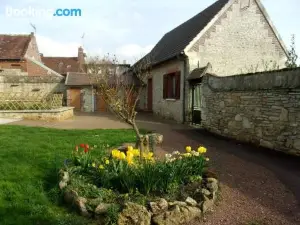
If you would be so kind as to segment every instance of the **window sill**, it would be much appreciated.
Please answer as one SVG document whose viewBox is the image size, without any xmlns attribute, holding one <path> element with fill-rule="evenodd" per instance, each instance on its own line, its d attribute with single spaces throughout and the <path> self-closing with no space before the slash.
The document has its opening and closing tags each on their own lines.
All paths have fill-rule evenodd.
<svg viewBox="0 0 300 225">
<path fill-rule="evenodd" d="M 176 101 L 180 99 L 166 98 L 168 99 L 164 99 L 167 101 Z"/>
</svg>

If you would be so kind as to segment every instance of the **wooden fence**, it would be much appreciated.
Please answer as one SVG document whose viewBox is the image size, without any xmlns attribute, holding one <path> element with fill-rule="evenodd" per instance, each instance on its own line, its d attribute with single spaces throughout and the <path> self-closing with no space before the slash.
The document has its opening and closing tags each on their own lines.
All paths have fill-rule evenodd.
<svg viewBox="0 0 300 225">
<path fill-rule="evenodd" d="M 34 92 L 26 92 L 28 93 L 20 92 L 3 92 L 1 93 L 0 94 L 0 110 L 47 110 L 54 109 L 62 107 L 63 95 L 63 94 L 46 93 Z"/>
</svg>

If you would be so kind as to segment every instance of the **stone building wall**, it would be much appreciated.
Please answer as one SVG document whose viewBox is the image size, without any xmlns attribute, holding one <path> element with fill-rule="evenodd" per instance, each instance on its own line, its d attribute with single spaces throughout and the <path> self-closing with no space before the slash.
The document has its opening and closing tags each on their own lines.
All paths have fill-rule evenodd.
<svg viewBox="0 0 300 225">
<path fill-rule="evenodd" d="M 201 86 L 202 108 L 202 124 L 204 128 L 214 133 L 241 141 L 250 142 L 265 147 L 293 154 L 300 155 L 300 68 L 290 70 L 287 69 L 278 71 L 225 77 L 217 77 L 210 75 L 203 77 L 203 82 Z"/>
<path fill-rule="evenodd" d="M 154 68 L 151 72 L 153 87 L 153 112 L 161 117 L 174 120 L 178 122 L 183 122 L 183 101 L 184 95 L 183 90 L 183 86 L 185 79 L 185 74 L 184 62 L 179 60 L 172 60 Z M 170 73 L 179 71 L 181 72 L 180 83 L 180 99 L 163 99 L 163 75 Z M 144 97 L 146 97 L 145 101 L 147 102 L 147 88 Z"/>
<path fill-rule="evenodd" d="M 275 33 L 266 18 L 261 8 L 255 0 L 250 0 L 246 2 L 250 4 L 246 7 L 242 7 L 241 0 L 235 0 L 220 16 L 210 28 L 200 37 L 196 40 L 187 53 L 190 59 L 190 66 L 191 70 L 198 67 L 203 67 L 210 63 L 212 64 L 212 72 L 220 76 L 229 76 L 235 74 L 263 71 L 277 69 L 277 66 L 283 69 L 287 57 L 282 45 L 277 38 Z"/>
</svg>

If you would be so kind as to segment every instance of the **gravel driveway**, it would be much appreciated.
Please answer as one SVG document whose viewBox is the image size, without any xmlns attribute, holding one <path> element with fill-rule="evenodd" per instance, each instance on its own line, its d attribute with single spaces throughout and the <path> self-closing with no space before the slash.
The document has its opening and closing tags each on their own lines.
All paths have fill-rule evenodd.
<svg viewBox="0 0 300 225">
<path fill-rule="evenodd" d="M 200 145 L 206 146 L 208 150 L 208 155 L 211 159 L 212 167 L 220 177 L 221 185 L 221 199 L 213 212 L 207 215 L 203 221 L 197 221 L 189 225 L 269 225 L 300 225 L 300 157 L 293 157 L 278 153 L 273 151 L 241 144 L 218 137 L 199 129 L 198 130 L 185 126 L 160 120 L 161 123 L 157 123 L 158 120 L 147 114 L 140 117 L 139 123 L 141 127 L 159 132 L 164 135 L 163 149 L 169 152 L 176 150 L 184 150 L 185 145 L 190 145 L 196 147 Z"/>
</svg>

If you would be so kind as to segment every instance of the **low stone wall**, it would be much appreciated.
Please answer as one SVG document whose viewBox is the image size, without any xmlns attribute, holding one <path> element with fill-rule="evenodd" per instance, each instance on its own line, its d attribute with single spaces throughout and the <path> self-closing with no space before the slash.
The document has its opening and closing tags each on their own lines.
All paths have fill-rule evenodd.
<svg viewBox="0 0 300 225">
<path fill-rule="evenodd" d="M 203 77 L 203 83 L 201 87 L 202 107 L 202 124 L 204 128 L 214 133 L 241 141 L 254 143 L 264 147 L 277 150 L 296 155 L 300 155 L 300 68 L 290 70 L 284 70 L 262 73 L 232 76 L 228 77 L 217 77 L 210 75 Z"/>
<path fill-rule="evenodd" d="M 74 107 L 61 107 L 61 108 L 49 110 L 0 110 L 0 118 L 19 118 L 31 120 L 56 121 L 60 121 L 68 119 L 73 117 L 74 113 L 73 112 Z"/>
</svg>

